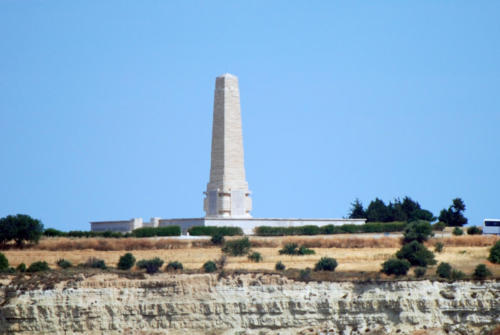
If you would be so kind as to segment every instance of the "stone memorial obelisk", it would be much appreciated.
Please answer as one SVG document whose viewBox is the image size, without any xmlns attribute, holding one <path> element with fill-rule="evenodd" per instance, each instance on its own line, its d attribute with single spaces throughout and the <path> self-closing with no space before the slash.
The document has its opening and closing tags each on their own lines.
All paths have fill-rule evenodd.
<svg viewBox="0 0 500 335">
<path fill-rule="evenodd" d="M 230 74 L 225 74 L 216 78 L 216 84 L 214 102 L 212 137 L 210 178 L 205 194 L 204 207 L 207 217 L 219 218 L 228 217 L 241 218 L 250 217 L 252 203 L 245 175 L 240 100 L 238 78 Z"/>
</svg>

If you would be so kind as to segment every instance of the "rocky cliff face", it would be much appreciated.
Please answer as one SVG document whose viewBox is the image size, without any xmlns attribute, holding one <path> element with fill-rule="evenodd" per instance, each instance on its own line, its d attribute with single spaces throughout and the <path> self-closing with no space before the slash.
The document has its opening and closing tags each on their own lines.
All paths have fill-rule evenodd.
<svg viewBox="0 0 500 335">
<path fill-rule="evenodd" d="M 11 286 L 3 289 L 4 296 L 0 306 L 0 334 L 7 334 L 252 334 L 479 334 L 485 334 L 500 322 L 500 283 L 495 281 L 446 283 L 425 281 L 411 281 L 368 283 L 334 282 L 296 282 L 277 275 L 252 274 L 236 275 L 218 279 L 216 275 L 203 274 L 193 275 L 176 275 L 163 274 L 145 279 L 125 279 L 112 275 L 101 275 L 74 282 L 63 282 L 48 290 L 32 289 L 18 292 Z"/>
</svg>

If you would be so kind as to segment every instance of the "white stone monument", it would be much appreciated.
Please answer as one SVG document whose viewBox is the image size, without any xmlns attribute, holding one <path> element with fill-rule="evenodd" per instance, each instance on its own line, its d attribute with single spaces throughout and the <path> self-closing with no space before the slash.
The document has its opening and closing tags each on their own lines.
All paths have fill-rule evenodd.
<svg viewBox="0 0 500 335">
<path fill-rule="evenodd" d="M 204 208 L 207 217 L 215 218 L 226 217 L 242 218 L 249 217 L 252 205 L 248 184 L 245 178 L 244 157 L 240 103 L 240 99 L 237 76 L 225 74 L 216 78 L 216 84 L 214 98 L 210 179 L 205 193 Z"/>
<path fill-rule="evenodd" d="M 105 221 L 91 222 L 91 231 L 102 231 L 106 230 L 128 232 L 141 227 L 159 227 L 173 225 L 179 225 L 185 235 L 191 226 L 227 226 L 240 227 L 245 234 L 252 234 L 255 227 L 262 226 L 286 227 L 291 226 L 316 225 L 320 226 L 325 225 L 360 224 L 365 223 L 366 219 L 327 219 L 275 218 L 251 218 L 252 202 L 245 174 L 240 103 L 240 97 L 237 77 L 230 74 L 225 74 L 216 78 L 213 113 L 211 160 L 210 175 L 205 194 L 204 205 L 205 217 L 199 218 L 188 218 L 162 219 L 154 217 L 148 222 L 144 222 L 139 218 L 122 221 Z"/>
</svg>

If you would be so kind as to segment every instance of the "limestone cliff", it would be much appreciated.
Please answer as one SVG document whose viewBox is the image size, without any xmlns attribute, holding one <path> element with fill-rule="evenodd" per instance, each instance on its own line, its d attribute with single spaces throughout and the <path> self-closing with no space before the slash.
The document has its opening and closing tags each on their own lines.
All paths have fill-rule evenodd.
<svg viewBox="0 0 500 335">
<path fill-rule="evenodd" d="M 18 290 L 12 285 L 2 288 L 0 311 L 0 334 L 235 334 L 412 334 L 418 330 L 426 330 L 417 334 L 485 334 L 500 322 L 500 283 L 496 281 L 447 283 L 426 281 L 408 281 L 369 283 L 337 282 L 298 282 L 276 275 L 254 274 L 234 275 L 220 279 L 210 274 L 180 275 L 161 274 L 143 279 L 127 279 L 112 275 L 103 275 L 60 283 L 49 289 Z"/>
</svg>

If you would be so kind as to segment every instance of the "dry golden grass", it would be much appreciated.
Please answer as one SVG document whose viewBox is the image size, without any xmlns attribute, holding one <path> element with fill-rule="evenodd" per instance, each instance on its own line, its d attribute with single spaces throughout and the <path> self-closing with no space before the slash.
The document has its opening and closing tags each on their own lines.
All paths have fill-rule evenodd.
<svg viewBox="0 0 500 335">
<path fill-rule="evenodd" d="M 302 269 L 308 267 L 312 268 L 317 261 L 324 256 L 336 258 L 339 264 L 336 271 L 345 272 L 355 271 L 360 272 L 375 272 L 379 271 L 383 262 L 395 254 L 399 247 L 393 248 L 314 248 L 316 255 L 297 256 L 279 255 L 279 247 L 252 248 L 261 253 L 264 261 L 257 263 L 251 262 L 246 256 L 238 257 L 228 257 L 226 268 L 234 270 L 238 269 L 255 270 L 273 270 L 277 262 L 282 261 L 289 268 Z M 91 249 L 60 251 L 26 249 L 24 250 L 6 250 L 4 253 L 13 267 L 21 263 L 29 264 L 35 261 L 42 260 L 47 261 L 51 267 L 55 268 L 58 259 L 63 258 L 68 260 L 75 264 L 83 263 L 90 257 L 96 257 L 104 260 L 109 266 L 115 266 L 120 256 L 124 254 L 127 250 L 97 251 Z M 199 270 L 205 261 L 218 259 L 222 254 L 220 248 L 211 247 L 209 248 L 188 248 L 166 249 L 136 250 L 132 251 L 137 260 L 146 258 L 161 257 L 165 262 L 174 261 L 180 261 L 186 270 Z M 489 251 L 489 247 L 445 247 L 442 253 L 436 253 L 436 258 L 439 262 L 444 261 L 459 269 L 467 274 L 471 274 L 475 267 L 484 262 L 496 277 L 500 277 L 500 265 L 496 265 L 486 261 Z M 430 274 L 434 272 L 435 267 L 429 270 Z"/>
<path fill-rule="evenodd" d="M 217 248 L 207 238 L 193 239 L 161 238 L 124 238 L 120 239 L 102 238 L 43 238 L 38 245 L 32 246 L 31 250 L 66 251 L 91 249 L 100 251 L 143 250 L 185 249 L 194 248 Z M 296 236 L 274 237 L 250 237 L 252 246 L 258 248 L 272 248 L 281 247 L 287 243 L 295 243 L 313 248 L 398 248 L 401 243 L 401 237 L 397 235 L 375 238 L 368 235 L 364 237 L 348 235 L 319 235 L 317 236 Z M 472 236 L 457 236 L 442 238 L 433 238 L 426 244 L 433 247 L 439 240 L 446 246 L 490 246 L 500 239 L 498 236 L 476 235 Z M 234 239 L 240 237 L 230 237 Z"/>
</svg>

